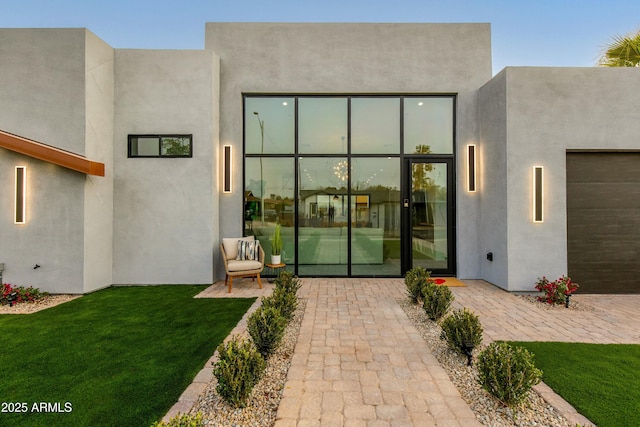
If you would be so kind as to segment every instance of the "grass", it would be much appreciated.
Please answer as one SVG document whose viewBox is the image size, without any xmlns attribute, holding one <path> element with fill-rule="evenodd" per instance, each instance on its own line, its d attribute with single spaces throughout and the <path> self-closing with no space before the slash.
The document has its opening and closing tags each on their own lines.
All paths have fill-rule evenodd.
<svg viewBox="0 0 640 427">
<path fill-rule="evenodd" d="M 205 286 L 184 285 L 178 286 L 118 287 L 105 289 L 50 309 L 28 315 L 0 315 L 0 402 L 5 402 L 0 413 L 0 425 L 43 426 L 105 426 L 110 425 L 147 426 L 162 417 L 175 402 L 215 350 L 256 299 L 193 299 Z M 27 404 L 26 413 L 8 413 L 7 402 Z M 48 403 L 53 414 L 33 411 L 41 402 Z"/>
<path fill-rule="evenodd" d="M 535 355 L 535 365 L 543 371 L 543 381 L 585 416 L 600 427 L 614 426 L 616 427 L 637 426 L 640 410 L 640 345 L 567 343 L 551 342 L 511 342 L 511 344 L 523 346 Z"/>
</svg>

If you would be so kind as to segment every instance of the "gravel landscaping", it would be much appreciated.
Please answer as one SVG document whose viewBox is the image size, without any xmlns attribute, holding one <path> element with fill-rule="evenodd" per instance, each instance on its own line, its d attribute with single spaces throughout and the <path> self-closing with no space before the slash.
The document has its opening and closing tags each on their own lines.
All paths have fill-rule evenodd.
<svg viewBox="0 0 640 427">
<path fill-rule="evenodd" d="M 497 427 L 508 426 L 516 426 L 521 427 L 530 426 L 568 427 L 572 425 L 559 414 L 556 410 L 533 391 L 530 392 L 524 404 L 516 409 L 506 407 L 482 388 L 477 380 L 477 373 L 475 366 L 467 367 L 467 358 L 452 350 L 444 340 L 440 339 L 441 327 L 429 319 L 420 305 L 411 303 L 408 299 L 399 302 L 404 311 L 420 332 L 432 352 L 446 371 L 464 399 L 469 404 L 477 419 L 485 426 Z M 478 349 L 473 354 L 477 355 Z"/>
<path fill-rule="evenodd" d="M 574 299 L 571 299 L 570 303 L 568 308 L 561 304 L 550 304 L 545 301 L 540 301 L 536 296 L 528 295 L 520 295 L 519 297 L 532 304 L 539 308 L 547 310 L 563 310 L 586 311 L 594 311 L 595 309 L 591 306 L 582 304 Z"/>
<path fill-rule="evenodd" d="M 306 299 L 298 299 L 298 307 L 291 320 L 287 326 L 282 340 L 280 344 L 268 360 L 266 370 L 262 378 L 254 388 L 245 408 L 234 408 L 221 399 L 216 392 L 217 378 L 213 378 L 192 409 L 192 415 L 200 411 L 204 416 L 204 424 L 208 426 L 233 427 L 245 426 L 258 427 L 266 427 L 271 426 L 275 423 L 277 410 L 280 402 L 282 392 L 295 348 L 306 305 Z"/>
<path fill-rule="evenodd" d="M 30 314 L 52 307 L 74 299 L 80 297 L 80 295 L 73 295 L 61 294 L 59 295 L 50 295 L 34 302 L 22 302 L 12 306 L 8 305 L 0 305 L 0 314 Z"/>
<path fill-rule="evenodd" d="M 407 298 L 398 302 L 425 340 L 428 349 L 434 354 L 478 419 L 485 426 L 497 427 L 506 426 L 543 426 L 568 427 L 572 425 L 536 393 L 531 391 L 524 404 L 516 409 L 506 407 L 488 393 L 482 389 L 477 380 L 477 372 L 474 366 L 467 366 L 467 359 L 449 348 L 445 341 L 440 339 L 441 327 L 429 319 L 420 305 L 411 303 Z M 269 359 L 264 376 L 254 388 L 245 408 L 234 408 L 219 398 L 215 390 L 218 381 L 213 378 L 192 409 L 191 413 L 201 412 L 204 416 L 204 424 L 208 426 L 234 427 L 239 426 L 268 427 L 274 424 L 287 374 L 295 348 L 306 305 L 306 299 L 299 299 L 299 305 L 291 321 L 287 327 L 281 343 Z M 78 298 L 78 295 L 52 295 L 33 303 L 20 303 L 11 307 L 7 305 L 0 306 L 0 314 L 30 314 Z M 544 309 L 553 310 L 566 310 L 565 306 L 554 306 L 538 301 L 533 296 L 521 296 L 528 301 Z M 589 311 L 591 307 L 572 301 L 569 310 Z"/>
<path fill-rule="evenodd" d="M 427 346 L 441 364 L 482 425 L 494 427 L 507 427 L 541 426 L 568 427 L 573 426 L 536 393 L 531 391 L 524 404 L 516 409 L 506 407 L 496 399 L 481 388 L 477 380 L 477 374 L 474 366 L 468 367 L 466 358 L 451 350 L 440 337 L 441 328 L 428 318 L 421 307 L 403 299 L 399 304 L 424 338 Z M 263 378 L 255 387 L 245 408 L 235 408 L 220 399 L 215 390 L 217 382 L 214 377 L 202 395 L 190 413 L 202 412 L 206 426 L 235 427 L 243 426 L 260 427 L 268 427 L 274 424 L 279 403 L 304 313 L 306 301 L 300 298 L 298 308 L 286 330 L 282 343 L 268 361 L 267 369 Z"/>
</svg>

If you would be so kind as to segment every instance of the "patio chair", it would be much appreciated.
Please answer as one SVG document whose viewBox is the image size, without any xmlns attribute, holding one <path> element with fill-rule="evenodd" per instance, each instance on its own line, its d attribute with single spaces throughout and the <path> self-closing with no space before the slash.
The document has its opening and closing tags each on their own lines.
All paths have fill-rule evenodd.
<svg viewBox="0 0 640 427">
<path fill-rule="evenodd" d="M 262 290 L 262 285 L 260 275 L 264 268 L 265 253 L 261 245 L 257 246 L 257 259 L 239 259 L 245 257 L 245 254 L 241 254 L 241 257 L 238 257 L 238 244 L 240 241 L 253 242 L 255 241 L 253 236 L 239 238 L 223 238 L 220 247 L 226 273 L 225 280 L 225 285 L 228 285 L 228 293 L 231 293 L 233 284 L 233 278 L 252 277 L 252 281 L 257 278 L 258 286 Z"/>
</svg>

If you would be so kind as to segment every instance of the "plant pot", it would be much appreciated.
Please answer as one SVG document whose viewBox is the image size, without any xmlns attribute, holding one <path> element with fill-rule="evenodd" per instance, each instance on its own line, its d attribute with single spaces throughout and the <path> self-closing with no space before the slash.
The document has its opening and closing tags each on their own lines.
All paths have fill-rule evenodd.
<svg viewBox="0 0 640 427">
<path fill-rule="evenodd" d="M 273 255 L 272 253 L 271 258 L 271 264 L 274 265 L 279 265 L 281 262 L 281 255 Z"/>
</svg>

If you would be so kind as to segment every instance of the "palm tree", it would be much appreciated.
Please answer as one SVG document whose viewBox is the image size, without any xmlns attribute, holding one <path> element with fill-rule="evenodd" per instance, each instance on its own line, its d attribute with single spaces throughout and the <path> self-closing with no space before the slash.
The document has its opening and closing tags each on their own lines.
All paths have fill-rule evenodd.
<svg viewBox="0 0 640 427">
<path fill-rule="evenodd" d="M 605 47 L 605 49 L 601 57 L 598 62 L 598 65 L 610 67 L 640 67 L 640 30 L 635 33 L 624 36 L 614 36 L 611 43 Z"/>
</svg>

